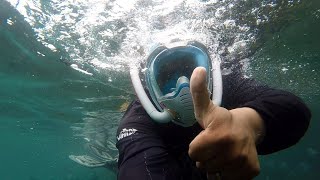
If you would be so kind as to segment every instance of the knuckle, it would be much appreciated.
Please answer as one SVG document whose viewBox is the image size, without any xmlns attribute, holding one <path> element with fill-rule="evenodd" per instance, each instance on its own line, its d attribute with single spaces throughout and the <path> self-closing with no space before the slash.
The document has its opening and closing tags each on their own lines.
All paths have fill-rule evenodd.
<svg viewBox="0 0 320 180">
<path fill-rule="evenodd" d="M 249 160 L 249 159 L 247 155 L 248 154 L 243 153 L 239 153 L 236 157 L 235 160 L 240 164 L 247 164 Z"/>
<path fill-rule="evenodd" d="M 189 146 L 188 153 L 191 159 L 192 157 L 192 159 L 196 158 L 195 155 L 196 154 L 195 151 L 196 151 L 194 147 L 194 145 L 192 145 L 192 142 Z"/>
<path fill-rule="evenodd" d="M 223 145 L 227 146 L 231 146 L 235 145 L 236 141 L 235 140 L 235 136 L 231 133 L 227 133 L 223 135 L 222 136 L 220 139 L 220 143 Z"/>
<path fill-rule="evenodd" d="M 261 171 L 260 166 L 255 166 L 252 170 L 252 175 L 253 173 L 254 177 L 259 175 L 260 173 L 260 169 Z"/>
<path fill-rule="evenodd" d="M 260 173 L 260 168 L 259 164 L 255 164 L 257 165 L 249 166 L 249 171 L 248 175 L 252 177 L 249 178 L 251 179 L 259 175 Z"/>
</svg>

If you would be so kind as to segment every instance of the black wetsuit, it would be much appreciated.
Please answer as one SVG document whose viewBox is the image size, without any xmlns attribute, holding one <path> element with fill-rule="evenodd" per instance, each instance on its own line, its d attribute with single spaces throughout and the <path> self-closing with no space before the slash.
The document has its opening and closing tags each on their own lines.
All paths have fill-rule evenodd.
<svg viewBox="0 0 320 180">
<path fill-rule="evenodd" d="M 195 162 L 190 159 L 187 152 L 189 144 L 193 139 L 202 129 L 197 123 L 191 127 L 185 128 L 172 123 L 164 124 L 159 124 L 150 119 L 138 100 L 132 102 L 120 123 L 117 133 L 117 147 L 119 151 L 118 172 L 118 179 L 121 180 L 171 180 L 206 179 L 204 172 L 200 172 L 195 166 Z M 301 99 L 288 92 L 271 88 L 263 85 L 259 85 L 255 80 L 243 78 L 238 72 L 223 76 L 223 91 L 222 106 L 228 109 L 243 107 L 249 107 L 255 109 L 263 119 L 265 125 L 266 133 L 262 143 L 257 146 L 258 154 L 267 154 L 284 149 L 298 142 L 304 134 L 308 127 L 311 116 L 311 113 Z"/>
</svg>

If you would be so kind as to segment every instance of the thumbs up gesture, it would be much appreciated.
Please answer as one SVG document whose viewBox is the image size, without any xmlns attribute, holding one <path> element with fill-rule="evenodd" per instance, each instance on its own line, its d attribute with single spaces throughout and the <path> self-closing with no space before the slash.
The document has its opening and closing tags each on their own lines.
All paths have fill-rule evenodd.
<svg viewBox="0 0 320 180">
<path fill-rule="evenodd" d="M 196 118 L 203 130 L 189 145 L 189 155 L 193 160 L 197 162 L 197 167 L 205 169 L 210 180 L 217 175 L 224 180 L 248 180 L 253 178 L 259 174 L 260 168 L 256 147 L 256 143 L 260 140 L 264 130 L 263 120 L 260 116 L 254 109 L 245 107 L 229 110 L 218 106 L 212 103 L 209 96 L 208 89 L 206 86 L 206 72 L 205 68 L 199 67 L 193 71 L 191 78 L 191 90 Z"/>
</svg>

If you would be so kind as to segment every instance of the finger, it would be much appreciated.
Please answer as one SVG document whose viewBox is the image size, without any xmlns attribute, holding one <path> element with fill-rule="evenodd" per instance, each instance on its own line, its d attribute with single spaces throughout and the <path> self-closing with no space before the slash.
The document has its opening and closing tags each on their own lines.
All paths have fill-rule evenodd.
<svg viewBox="0 0 320 180">
<path fill-rule="evenodd" d="M 205 163 L 204 163 L 197 161 L 196 163 L 196 167 L 199 169 L 205 169 L 206 167 Z"/>
<path fill-rule="evenodd" d="M 237 166 L 239 167 L 232 166 L 232 168 L 225 168 L 223 172 L 221 173 L 222 179 L 227 180 L 233 180 L 237 179 L 250 180 L 259 175 L 260 169 L 260 167 L 253 168 L 247 165 L 242 165 L 244 166 Z"/>
<path fill-rule="evenodd" d="M 224 161 L 222 158 L 218 157 L 216 157 L 216 158 L 208 160 L 204 162 L 199 163 L 199 166 L 203 168 L 204 170 L 205 168 L 207 172 L 211 174 L 214 173 L 223 171 L 225 166 L 229 163 L 228 161 Z"/>
<path fill-rule="evenodd" d="M 215 134 L 210 134 L 205 130 L 204 130 L 196 136 L 189 145 L 189 150 L 188 152 L 191 159 L 195 161 L 204 162 L 210 159 L 213 159 L 217 153 L 217 149 L 215 145 L 216 144 L 216 140 L 214 137 Z"/>
<path fill-rule="evenodd" d="M 203 171 L 204 170 L 207 174 L 207 179 L 210 180 L 220 180 L 221 178 L 220 171 L 210 172 L 206 171 L 206 167 L 205 163 L 197 162 L 196 163 L 197 168 Z"/>
<path fill-rule="evenodd" d="M 207 173 L 207 180 L 221 180 L 222 179 L 220 174 L 218 171 L 217 173 L 211 174 Z"/>
<path fill-rule="evenodd" d="M 244 166 L 248 166 L 246 165 L 253 162 L 249 162 L 250 158 L 251 157 L 243 156 L 233 156 L 233 155 L 232 151 L 229 151 L 230 148 L 227 147 L 222 149 L 224 149 L 224 151 L 220 151 L 222 150 L 221 148 L 219 152 L 218 150 L 217 153 L 218 155 L 214 158 L 209 159 L 206 161 L 199 163 L 198 163 L 202 168 L 206 169 L 208 173 L 212 173 L 219 172 L 223 171 L 223 172 L 227 171 L 231 173 L 234 173 Z M 239 171 L 239 175 L 241 172 L 243 171 Z"/>
<path fill-rule="evenodd" d="M 226 124 L 222 124 L 225 120 L 214 119 L 218 116 L 225 113 L 225 111 L 214 112 L 219 109 L 214 110 L 209 112 L 204 119 L 207 128 L 197 135 L 192 141 L 189 145 L 189 152 L 188 150 L 189 155 L 194 161 L 205 162 L 209 160 L 215 159 L 216 166 L 219 166 L 228 161 L 233 157 L 229 155 L 234 153 L 231 151 L 233 150 L 232 146 L 234 146 L 234 142 L 230 138 L 228 128 L 230 127 L 222 127 Z M 224 118 L 219 118 L 222 119 Z"/>
<path fill-rule="evenodd" d="M 256 176 L 258 174 L 254 174 L 247 166 L 238 166 L 236 167 L 232 166 L 232 168 L 228 167 L 213 170 L 210 168 L 206 168 L 207 164 L 205 165 L 201 165 L 202 169 L 206 170 L 208 179 L 214 179 L 219 178 L 225 180 L 239 180 L 237 179 L 245 180 L 249 180 Z M 205 164 L 203 163 L 198 163 L 201 164 Z M 208 170 L 209 169 L 211 170 Z"/>
<path fill-rule="evenodd" d="M 205 163 L 205 167 L 202 168 L 206 169 L 209 173 L 221 172 L 221 174 L 224 180 L 229 180 L 239 179 L 248 180 L 252 179 L 258 175 L 260 171 L 260 167 L 258 158 L 257 153 L 255 149 L 253 149 L 248 153 L 250 154 L 248 157 L 241 160 L 235 161 L 227 161 L 229 162 L 223 165 L 219 165 L 222 167 L 216 167 L 218 166 L 214 163 L 217 161 L 209 161 Z"/>
<path fill-rule="evenodd" d="M 206 78 L 206 69 L 202 67 L 198 67 L 193 71 L 190 82 L 190 87 L 193 100 L 195 115 L 196 118 L 203 128 L 203 124 L 202 120 L 204 115 L 208 110 L 211 103 L 212 105 L 209 95 L 207 87 Z"/>
<path fill-rule="evenodd" d="M 260 171 L 260 166 L 256 149 L 254 148 L 249 152 L 250 156 L 250 157 L 243 162 L 241 166 L 240 163 L 238 166 L 234 165 L 230 165 L 230 169 L 226 171 L 231 172 L 237 172 L 236 175 L 239 176 L 235 179 L 240 179 L 249 180 L 259 175 Z M 229 174 L 231 173 L 227 173 L 225 174 Z"/>
</svg>

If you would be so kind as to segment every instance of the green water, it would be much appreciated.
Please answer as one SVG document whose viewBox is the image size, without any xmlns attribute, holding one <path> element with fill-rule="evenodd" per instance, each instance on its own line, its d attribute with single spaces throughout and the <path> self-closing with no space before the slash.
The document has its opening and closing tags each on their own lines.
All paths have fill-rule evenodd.
<svg viewBox="0 0 320 180">
<path fill-rule="evenodd" d="M 262 173 L 258 179 L 279 179 L 319 179 L 320 176 L 318 172 L 320 167 L 320 151 L 319 153 L 320 144 L 318 140 L 320 129 L 320 124 L 319 120 L 320 116 L 319 110 L 320 94 L 320 34 L 318 33 L 320 28 L 320 19 L 311 16 L 307 16 L 272 36 L 258 52 L 251 57 L 253 76 L 270 85 L 291 91 L 303 98 L 312 110 L 312 120 L 309 129 L 306 134 L 298 144 L 288 149 L 262 158 Z"/>
<path fill-rule="evenodd" d="M 23 16 L 5 1 L 0 1 L 0 7 L 0 141 L 0 178 L 5 180 L 18 179 L 32 180 L 37 179 L 64 179 L 68 180 L 103 179 L 116 179 L 116 174 L 113 170 L 106 168 L 98 168 L 92 169 L 81 166 L 67 158 L 71 154 L 83 154 L 87 152 L 84 147 L 85 141 L 82 137 L 94 137 L 98 139 L 113 139 L 117 123 L 121 119 L 122 112 L 118 110 L 121 105 L 133 98 L 128 72 L 108 72 L 113 80 L 109 82 L 103 73 L 88 76 L 71 68 L 67 53 L 62 48 L 54 52 L 37 41 L 37 36 L 32 27 L 25 21 Z M 256 179 L 260 180 L 277 179 L 303 179 L 307 180 L 320 179 L 320 144 L 318 139 L 320 130 L 319 114 L 320 90 L 320 7 L 317 1 L 310 1 L 309 5 L 304 9 L 285 11 L 285 13 L 300 13 L 287 21 L 285 26 L 277 26 L 273 32 L 268 27 L 258 43 L 257 50 L 245 60 L 249 61 L 249 74 L 263 82 L 275 87 L 286 89 L 295 93 L 305 100 L 311 109 L 313 117 L 308 131 L 298 145 L 271 155 L 260 157 L 262 170 L 260 175 Z M 78 133 L 77 128 L 83 126 L 88 129 L 84 134 Z M 107 122 L 107 128 L 100 128 L 101 122 Z M 7 19 L 14 21 L 14 25 L 8 25 Z M 90 122 L 98 122 L 89 127 Z M 94 131 L 103 132 L 97 135 Z"/>
<path fill-rule="evenodd" d="M 1 2 L 0 11 L 0 63 L 0 81 L 1 85 L 0 92 L 0 148 L 1 146 L 0 155 L 0 179 L 11 180 L 26 179 L 26 180 L 55 179 L 77 180 L 84 179 L 116 179 L 115 173 L 105 168 L 91 169 L 81 166 L 71 161 L 68 157 L 71 153 L 78 154 L 84 153 L 83 138 L 74 136 L 71 127 L 73 124 L 82 122 L 84 115 L 81 107 L 85 106 L 86 111 L 96 107 L 90 107 L 93 105 L 85 105 L 75 99 L 94 96 L 98 97 L 108 93 L 113 90 L 96 79 L 85 76 L 69 67 L 64 63 L 60 62 L 58 53 L 54 53 L 36 41 L 35 36 L 30 26 L 25 23 L 16 11 Z M 6 16 L 14 17 L 17 22 L 14 26 L 8 26 L 4 21 Z M 44 57 L 37 55 L 37 50 L 46 55 Z"/>
</svg>

